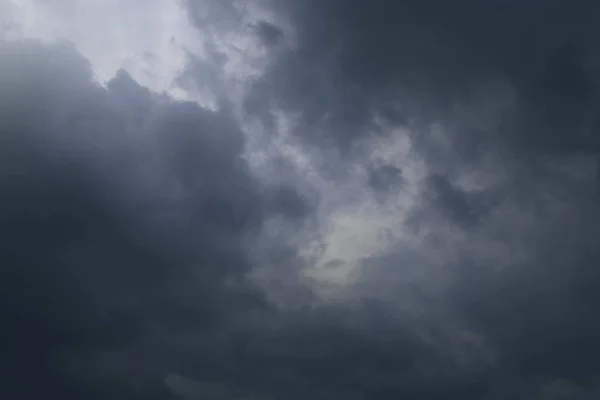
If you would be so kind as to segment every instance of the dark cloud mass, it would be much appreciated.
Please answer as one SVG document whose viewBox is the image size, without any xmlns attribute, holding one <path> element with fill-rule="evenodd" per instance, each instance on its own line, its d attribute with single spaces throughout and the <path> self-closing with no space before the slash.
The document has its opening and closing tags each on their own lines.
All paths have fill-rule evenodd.
<svg viewBox="0 0 600 400">
<path fill-rule="evenodd" d="M 230 56 L 208 46 L 209 61 L 191 58 L 179 82 L 217 94 L 223 104 L 217 112 L 151 92 L 121 70 L 105 87 L 94 83 L 89 63 L 69 45 L 16 42 L 0 43 L 0 309 L 3 315 L 0 392 L 7 399 L 31 399 L 49 395 L 58 399 L 164 399 L 177 398 L 494 400 L 507 399 L 596 399 L 600 394 L 600 251 L 599 164 L 600 5 L 593 1 L 357 0 L 257 0 L 243 6 L 235 2 L 185 2 L 191 21 L 211 35 L 248 28 L 247 34 L 262 42 L 266 68 L 251 80 L 240 114 L 217 81 Z M 343 229 L 361 237 L 325 262 L 331 268 L 346 264 L 345 253 L 354 254 L 369 246 L 371 224 L 385 225 L 386 235 L 377 235 L 378 251 L 359 254 L 355 279 L 333 294 L 322 295 L 302 273 L 314 267 L 301 239 L 332 230 L 328 217 L 346 212 L 359 198 L 358 222 Z M 296 177 L 283 159 L 272 172 L 286 176 L 284 184 L 266 184 L 247 160 L 245 123 L 258 120 L 276 142 L 281 115 L 294 121 L 288 132 L 311 162 L 311 177 Z M 345 196 L 334 193 L 356 171 L 364 172 L 364 190 Z M 254 5 L 274 18 L 244 25 L 243 14 Z M 410 144 L 410 155 L 400 152 L 382 159 L 401 139 Z M 312 183 L 320 194 L 308 199 L 298 187 Z M 324 238 L 317 253 L 328 254 Z"/>
<path fill-rule="evenodd" d="M 587 386 L 598 372 L 598 327 L 592 316 L 599 308 L 597 235 L 598 85 L 598 5 L 590 1 L 561 2 L 473 1 L 328 1 L 284 2 L 275 0 L 271 4 L 296 25 L 297 45 L 273 61 L 271 69 L 254 90 L 269 99 L 268 103 L 300 114 L 303 122 L 295 134 L 318 146 L 331 139 L 342 151 L 389 132 L 377 128 L 381 119 L 394 126 L 408 127 L 416 149 L 430 170 L 419 206 L 411 219 L 418 230 L 427 232 L 435 247 L 453 246 L 453 257 L 442 261 L 452 283 L 444 285 L 449 307 L 468 328 L 482 336 L 495 352 L 493 369 L 459 397 L 451 395 L 460 385 L 441 377 L 418 375 L 430 385 L 410 393 L 410 398 L 523 398 L 542 382 L 568 378 Z M 396 292 L 404 289 L 408 264 L 426 264 L 400 254 L 376 262 L 384 267 L 369 267 L 380 292 L 384 281 Z M 457 184 L 458 178 L 485 170 L 489 184 L 475 190 Z M 480 258 L 485 246 L 502 246 L 502 257 Z M 388 398 L 404 395 L 408 384 L 399 384 Z M 372 183 L 381 183 L 385 176 L 384 170 L 372 174 Z M 592 398 L 583 388 L 580 395 L 570 394 L 568 398 Z M 406 302 L 405 295 L 393 294 L 394 301 Z M 452 236 L 441 232 L 450 223 Z M 543 398 L 556 398 L 549 388 Z M 443 139 L 433 127 L 442 127 Z M 456 245 L 456 235 L 465 240 Z"/>
<path fill-rule="evenodd" d="M 143 398 L 151 395 L 161 399 L 160 391 L 145 393 L 147 384 L 166 392 L 162 378 L 176 368 L 163 353 L 172 335 L 218 325 L 237 312 L 262 306 L 261 296 L 243 277 L 249 270 L 248 248 L 271 204 L 277 205 L 273 212 L 286 214 L 289 206 L 295 216 L 302 212 L 301 201 L 294 198 L 292 189 L 269 189 L 286 196 L 268 194 L 255 181 L 241 155 L 244 139 L 235 121 L 225 113 L 207 111 L 192 103 L 175 102 L 152 93 L 137 84 L 122 71 L 104 89 L 92 82 L 88 63 L 67 45 L 43 46 L 36 43 L 3 43 L 0 49 L 2 156 L 1 234 L 3 327 L 3 374 L 9 377 L 7 398 L 33 398 L 49 392 L 58 398 Z M 139 383 L 141 392 L 132 391 L 134 380 L 157 380 Z"/>
</svg>

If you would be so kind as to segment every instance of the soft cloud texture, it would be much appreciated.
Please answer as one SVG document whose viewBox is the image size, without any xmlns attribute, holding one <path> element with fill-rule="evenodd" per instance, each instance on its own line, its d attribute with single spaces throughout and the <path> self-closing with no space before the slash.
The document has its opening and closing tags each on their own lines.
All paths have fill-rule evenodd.
<svg viewBox="0 0 600 400">
<path fill-rule="evenodd" d="M 67 33 L 53 36 L 74 41 L 74 46 L 22 41 L 3 41 L 0 51 L 1 206 L 2 310 L 8 315 L 2 363 L 10 378 L 9 397 L 115 398 L 442 399 L 591 399 L 598 396 L 600 326 L 594 317 L 600 305 L 598 235 L 598 27 L 599 7 L 591 1 L 556 2 L 396 0 L 261 0 L 245 2 L 207 0 L 167 6 L 185 24 L 185 43 L 169 41 L 180 56 L 177 67 L 161 73 L 164 83 L 146 89 L 138 60 L 120 70 L 103 67 L 101 53 Z M 32 11 L 84 28 L 78 2 L 31 2 L 12 9 L 12 15 L 30 15 Z M 160 33 L 146 37 L 149 26 L 114 22 L 116 31 L 134 32 L 131 49 L 144 49 L 167 39 Z M 109 1 L 107 10 L 156 15 L 165 3 L 125 8 Z M 32 24 L 18 36 L 40 36 Z M 108 71 L 106 84 L 94 80 L 99 70 Z M 156 51 L 160 66 L 168 63 L 166 53 Z M 14 31 L 24 24 L 14 16 Z"/>
<path fill-rule="evenodd" d="M 4 95 L 2 102 L 2 245 L 5 268 L 2 281 L 5 310 L 10 312 L 5 367 L 17 375 L 12 384 L 26 398 L 41 390 L 53 390 L 58 397 L 98 391 L 97 396 L 117 396 L 110 380 L 130 385 L 138 373 L 141 379 L 156 375 L 159 380 L 171 370 L 165 368 L 170 362 L 160 356 L 175 332 L 226 323 L 231 311 L 261 307 L 262 297 L 243 276 L 250 272 L 252 242 L 266 216 L 303 213 L 292 189 L 265 189 L 252 175 L 241 155 L 245 140 L 235 121 L 225 112 L 206 111 L 194 103 L 181 103 L 147 91 L 122 71 L 103 88 L 92 82 L 89 64 L 71 48 L 61 45 L 45 46 L 35 42 L 2 43 L 1 84 Z"/>
</svg>

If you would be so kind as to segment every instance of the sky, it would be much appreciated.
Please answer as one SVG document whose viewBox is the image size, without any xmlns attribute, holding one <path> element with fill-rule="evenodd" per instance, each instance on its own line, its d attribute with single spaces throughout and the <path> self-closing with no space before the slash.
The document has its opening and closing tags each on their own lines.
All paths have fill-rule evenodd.
<svg viewBox="0 0 600 400">
<path fill-rule="evenodd" d="M 238 0 L 0 0 L 0 312 L 2 316 L 0 396 L 7 399 L 136 399 L 513 400 L 588 400 L 600 398 L 600 254 L 600 6 L 592 0 Z"/>
</svg>

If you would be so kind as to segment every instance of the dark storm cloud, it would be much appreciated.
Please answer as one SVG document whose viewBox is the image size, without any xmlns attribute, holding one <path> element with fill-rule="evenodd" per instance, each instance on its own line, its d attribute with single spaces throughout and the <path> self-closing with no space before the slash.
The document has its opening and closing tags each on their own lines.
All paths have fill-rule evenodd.
<svg viewBox="0 0 600 400">
<path fill-rule="evenodd" d="M 399 395 L 417 399 L 440 399 L 452 396 L 469 398 L 484 393 L 489 369 L 484 367 L 480 360 L 469 360 L 457 365 L 455 350 L 449 347 L 443 332 L 437 332 L 434 327 L 421 326 L 418 331 L 415 324 L 408 324 L 394 315 L 394 310 L 387 310 L 376 303 L 359 301 L 342 306 L 321 306 L 315 309 L 306 308 L 267 315 L 250 323 L 227 337 L 233 350 L 223 358 L 222 369 L 230 381 L 241 387 L 250 387 L 259 393 L 269 393 L 276 398 L 299 399 L 308 397 L 341 399 L 392 398 Z M 428 341 L 423 335 L 429 335 Z"/>
<path fill-rule="evenodd" d="M 271 23 L 264 21 L 260 21 L 253 26 L 256 31 L 256 33 L 264 43 L 270 46 L 276 45 L 280 42 L 284 35 L 283 31 L 279 28 Z"/>
<path fill-rule="evenodd" d="M 173 337 L 223 326 L 238 313 L 264 306 L 262 294 L 243 277 L 250 271 L 250 250 L 253 236 L 259 234 L 264 219 L 271 213 L 299 218 L 304 211 L 301 198 L 290 188 L 262 188 L 241 157 L 245 138 L 228 112 L 210 112 L 192 103 L 177 102 L 142 88 L 122 71 L 104 89 L 92 82 L 88 62 L 67 45 L 44 46 L 37 43 L 1 43 L 0 50 L 0 130 L 1 134 L 0 217 L 2 267 L 0 296 L 3 319 L 2 352 L 3 396 L 10 398 L 31 398 L 49 395 L 59 398 L 167 398 L 170 394 L 161 379 L 185 362 L 186 356 L 179 356 Z"/>
<path fill-rule="evenodd" d="M 518 90 L 520 115 L 514 116 L 520 132 L 527 128 L 529 138 L 538 135 L 535 144 L 560 148 L 560 144 L 553 144 L 560 127 L 590 128 L 593 123 L 591 113 L 595 104 L 597 80 L 593 75 L 597 66 L 596 19 L 600 12 L 594 2 L 583 0 L 567 4 L 563 2 L 469 1 L 452 2 L 430 1 L 317 1 L 293 2 L 272 0 L 266 1 L 294 24 L 297 44 L 273 63 L 273 68 L 257 86 L 258 93 L 267 94 L 280 107 L 302 113 L 304 124 L 299 129 L 303 136 L 321 142 L 333 136 L 338 143 L 346 145 L 369 130 L 376 130 L 373 124 L 375 114 L 401 122 L 408 118 L 426 120 L 447 118 L 449 110 L 454 104 L 470 100 L 480 84 L 495 80 L 507 81 Z M 572 146 L 583 147 L 582 133 L 570 139 Z M 514 140 L 527 141 L 519 132 Z M 542 136 L 541 130 L 554 132 Z"/>
<path fill-rule="evenodd" d="M 428 177 L 427 187 L 429 189 L 426 197 L 428 197 L 424 212 L 430 212 L 432 207 L 441 209 L 445 217 L 457 224 L 462 226 L 467 227 L 480 223 L 489 211 L 499 200 L 495 198 L 496 193 L 487 191 L 477 192 L 466 192 L 452 184 L 447 177 L 437 174 L 433 174 Z"/>
<path fill-rule="evenodd" d="M 374 136 L 388 134 L 383 125 L 409 127 L 416 152 L 430 170 L 412 220 L 419 220 L 417 231 L 430 232 L 416 250 L 400 246 L 362 261 L 361 277 L 340 303 L 318 301 L 287 271 L 301 263 L 293 244 L 274 243 L 266 286 L 288 286 L 300 300 L 279 308 L 266 304 L 269 293 L 260 292 L 244 278 L 260 261 L 253 258 L 265 218 L 283 214 L 297 221 L 314 211 L 292 188 L 262 188 L 241 157 L 243 134 L 227 111 L 209 112 L 194 104 L 176 102 L 143 89 L 124 74 L 118 74 L 105 90 L 91 83 L 88 64 L 67 47 L 3 43 L 0 56 L 1 202 L 2 304 L 7 318 L 2 363 L 11 379 L 10 396 L 35 397 L 39 389 L 63 398 L 169 398 L 163 377 L 173 372 L 213 386 L 167 380 L 176 391 L 189 390 L 203 397 L 209 389 L 228 396 L 258 394 L 286 399 L 492 399 L 594 395 L 594 378 L 600 371 L 600 325 L 595 322 L 600 299 L 597 242 L 599 221 L 596 165 L 597 5 L 586 1 L 559 2 L 392 0 L 264 0 L 266 4 L 295 28 L 288 48 L 285 28 L 258 24 L 255 31 L 266 43 L 278 41 L 266 74 L 256 81 L 245 108 L 269 126 L 272 107 L 300 116 L 295 133 L 312 146 L 354 155 Z M 189 2 L 190 17 L 211 32 L 239 28 L 243 7 L 219 1 L 210 7 Z M 399 168 L 367 166 L 371 186 L 379 196 L 398 194 Z M 214 53 L 214 64 L 188 68 L 192 80 L 202 73 L 214 76 L 227 55 Z M 466 172 L 486 172 L 487 187 L 473 189 L 458 180 Z M 317 169 L 342 171 L 359 157 L 319 160 Z M 429 123 L 441 124 L 443 140 L 429 131 Z"/>
<path fill-rule="evenodd" d="M 598 41 L 600 8 L 594 1 L 516 1 L 360 0 L 302 1 L 268 0 L 264 2 L 294 27 L 292 47 L 273 55 L 269 69 L 256 83 L 247 101 L 249 111 L 271 125 L 270 110 L 278 109 L 300 118 L 294 134 L 312 146 L 337 148 L 350 155 L 376 135 L 388 135 L 380 122 L 409 128 L 415 149 L 431 173 L 416 213 L 419 224 L 433 232 L 429 239 L 439 247 L 454 240 L 452 234 L 466 238 L 454 251 L 458 259 L 447 260 L 445 271 L 453 277 L 447 290 L 448 304 L 459 320 L 484 337 L 497 353 L 496 368 L 486 384 L 492 398 L 522 397 L 546 386 L 540 398 L 556 398 L 562 389 L 550 383 L 565 377 L 585 387 L 599 371 L 600 331 L 593 315 L 600 309 L 598 265 L 598 168 L 600 45 Z M 486 187 L 473 189 L 456 182 L 466 173 L 486 175 Z M 414 391 L 409 398 L 426 398 L 427 392 L 444 380 L 438 376 L 425 379 L 432 386 Z M 478 256 L 492 246 L 503 246 L 502 261 Z M 371 172 L 371 185 L 387 187 L 384 171 Z M 393 274 L 393 263 L 409 262 L 398 256 L 386 258 L 386 273 Z M 443 144 L 431 133 L 430 124 L 441 125 Z M 391 399 L 407 393 L 402 385 L 388 392 Z M 483 389 L 457 398 L 486 398 Z M 450 223 L 452 235 L 440 229 Z"/>
<path fill-rule="evenodd" d="M 399 168 L 392 165 L 379 165 L 369 168 L 369 185 L 376 191 L 385 191 L 389 190 L 393 186 L 399 184 L 401 181 L 401 176 L 402 172 Z"/>
</svg>

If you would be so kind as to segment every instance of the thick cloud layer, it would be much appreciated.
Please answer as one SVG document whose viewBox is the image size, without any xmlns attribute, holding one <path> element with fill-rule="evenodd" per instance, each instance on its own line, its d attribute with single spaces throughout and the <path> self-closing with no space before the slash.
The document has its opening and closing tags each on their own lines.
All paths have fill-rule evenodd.
<svg viewBox="0 0 600 400">
<path fill-rule="evenodd" d="M 298 195 L 290 188 L 263 188 L 252 176 L 241 154 L 245 141 L 235 121 L 225 112 L 209 112 L 192 103 L 179 103 L 150 92 L 136 84 L 126 73 L 118 73 L 105 90 L 92 82 L 88 63 L 67 45 L 42 46 L 36 43 L 2 43 L 0 62 L 2 157 L 2 308 L 5 315 L 2 364 L 9 377 L 7 398 L 34 398 L 49 393 L 60 398 L 132 398 L 134 380 L 157 379 L 152 385 L 166 392 L 162 379 L 176 367 L 164 352 L 174 335 L 223 325 L 238 312 L 262 306 L 263 297 L 244 277 L 250 272 L 252 235 L 257 235 L 266 216 L 290 213 L 296 216 L 303 212 Z M 147 383 L 140 382 L 139 398 L 146 398 Z"/>
<path fill-rule="evenodd" d="M 598 373 L 598 327 L 593 317 L 600 304 L 597 294 L 598 270 L 597 234 L 598 218 L 598 62 L 597 21 L 600 11 L 594 2 L 520 2 L 362 1 L 270 2 L 295 28 L 295 45 L 274 59 L 271 68 L 250 95 L 254 105 L 262 99 L 266 109 L 279 108 L 301 117 L 295 134 L 317 147 L 327 143 L 345 152 L 352 148 L 366 149 L 378 137 L 398 134 L 388 127 L 403 127 L 420 158 L 426 163 L 429 176 L 420 183 L 419 205 L 412 210 L 409 225 L 425 239 L 417 247 L 430 257 L 408 257 L 400 239 L 389 255 L 368 262 L 362 278 L 370 294 L 389 290 L 398 310 L 417 300 L 403 293 L 415 284 L 421 289 L 435 287 L 431 276 L 443 277 L 443 300 L 435 293 L 432 302 L 446 301 L 447 313 L 482 338 L 493 351 L 493 372 L 478 381 L 481 385 L 461 398 L 521 396 L 540 382 L 564 378 L 587 382 Z M 411 394 L 410 398 L 425 398 L 444 379 L 420 376 L 431 385 Z M 349 163 L 361 163 L 370 154 L 362 152 Z M 399 384 L 394 393 L 399 397 L 408 385 Z M 414 282 L 412 268 L 424 275 Z M 452 397 L 446 387 L 439 398 Z M 397 196 L 398 190 L 389 190 L 390 196 Z"/>
<path fill-rule="evenodd" d="M 248 74 L 243 82 L 226 82 L 222 70 L 231 69 L 233 55 L 210 43 L 207 60 L 192 58 L 180 81 L 223 99 L 217 112 L 151 92 L 120 71 L 104 88 L 92 82 L 89 64 L 71 47 L 23 42 L 3 43 L 0 48 L 1 217 L 1 305 L 7 321 L 2 350 L 6 397 L 31 398 L 50 394 L 59 398 L 143 398 L 414 399 L 592 399 L 599 395 L 600 326 L 594 317 L 600 307 L 598 175 L 598 5 L 588 0 L 558 1 L 267 0 L 241 4 L 234 2 L 186 2 L 191 22 L 217 42 L 243 33 L 260 45 L 261 73 Z M 244 25 L 248 13 L 265 16 Z M 317 192 L 310 200 L 299 194 Z"/>
</svg>

